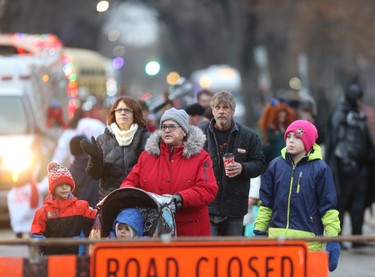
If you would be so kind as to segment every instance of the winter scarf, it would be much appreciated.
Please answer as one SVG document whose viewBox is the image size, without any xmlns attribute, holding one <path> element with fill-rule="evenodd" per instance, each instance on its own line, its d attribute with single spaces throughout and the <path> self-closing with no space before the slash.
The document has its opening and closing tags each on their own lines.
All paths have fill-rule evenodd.
<svg viewBox="0 0 375 277">
<path fill-rule="evenodd" d="M 138 128 L 138 124 L 135 123 L 131 125 L 130 129 L 128 130 L 120 130 L 116 123 L 113 123 L 110 125 L 120 146 L 126 146 L 130 145 L 133 139 L 134 135 Z"/>
</svg>

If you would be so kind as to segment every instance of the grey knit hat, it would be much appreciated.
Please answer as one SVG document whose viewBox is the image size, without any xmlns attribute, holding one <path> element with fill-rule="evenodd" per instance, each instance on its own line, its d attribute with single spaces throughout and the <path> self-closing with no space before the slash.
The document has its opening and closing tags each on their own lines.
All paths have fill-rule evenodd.
<svg viewBox="0 0 375 277">
<path fill-rule="evenodd" d="M 184 131 L 187 135 L 188 134 L 190 129 L 188 121 L 189 121 L 189 116 L 186 112 L 185 110 L 180 109 L 180 110 L 173 107 L 165 111 L 161 118 L 160 122 L 160 126 L 164 121 L 168 120 L 172 120 L 176 122 Z"/>
</svg>

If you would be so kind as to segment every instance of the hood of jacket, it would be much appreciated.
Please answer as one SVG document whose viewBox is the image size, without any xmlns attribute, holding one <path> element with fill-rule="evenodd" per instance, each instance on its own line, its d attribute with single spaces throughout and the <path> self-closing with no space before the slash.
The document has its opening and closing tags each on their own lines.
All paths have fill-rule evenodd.
<svg viewBox="0 0 375 277">
<path fill-rule="evenodd" d="M 307 161 L 318 160 L 322 160 L 323 158 L 321 149 L 319 145 L 315 143 L 314 144 L 312 150 L 305 156 Z M 285 160 L 287 157 L 286 146 L 281 151 L 282 156 Z"/>
<path fill-rule="evenodd" d="M 136 232 L 138 237 L 144 236 L 143 235 L 144 223 L 144 219 L 142 214 L 138 209 L 134 208 L 126 208 L 120 212 L 113 223 L 112 230 L 116 235 L 116 224 L 119 223 L 126 224 L 132 227 Z"/>
<path fill-rule="evenodd" d="M 45 199 L 45 205 L 50 206 L 53 208 L 57 208 L 59 209 L 64 208 L 71 205 L 77 201 L 77 199 L 71 192 L 68 197 L 68 199 L 60 200 L 56 200 L 50 193 Z"/>
<path fill-rule="evenodd" d="M 206 140 L 206 136 L 204 134 L 202 130 L 195 126 L 190 126 L 190 130 L 187 139 L 184 143 L 183 154 L 182 154 L 184 158 L 189 158 L 195 155 L 199 154 Z M 161 136 L 161 130 L 158 130 L 151 134 L 151 135 L 147 141 L 145 147 L 145 151 L 154 156 L 160 156 L 160 143 L 162 139 Z"/>
</svg>

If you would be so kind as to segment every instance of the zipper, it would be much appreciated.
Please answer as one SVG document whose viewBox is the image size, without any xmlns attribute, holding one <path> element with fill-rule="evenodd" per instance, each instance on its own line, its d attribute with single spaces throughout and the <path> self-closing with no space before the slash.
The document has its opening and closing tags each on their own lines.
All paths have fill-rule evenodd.
<svg viewBox="0 0 375 277">
<path fill-rule="evenodd" d="M 207 168 L 209 167 L 209 163 L 208 162 L 204 162 L 203 168 L 204 172 L 204 180 L 207 181 L 208 180 L 207 175 Z"/>
<path fill-rule="evenodd" d="M 125 178 L 130 172 L 127 171 L 128 167 L 128 160 L 127 155 L 128 157 L 127 148 L 125 146 L 121 146 L 123 150 L 123 160 L 124 170 L 125 176 L 124 174 Z"/>
<path fill-rule="evenodd" d="M 302 177 L 302 170 L 299 175 L 298 181 L 297 184 L 297 193 L 301 192 L 300 191 L 300 181 Z"/>
<path fill-rule="evenodd" d="M 289 227 L 290 221 L 290 206 L 292 190 L 293 186 L 294 178 L 295 165 L 293 163 L 292 173 L 290 183 L 289 191 L 288 195 L 287 210 L 287 216 L 286 229 L 290 228 Z"/>
<path fill-rule="evenodd" d="M 175 147 L 171 147 L 169 158 L 169 161 L 171 161 L 173 156 L 174 148 Z"/>
</svg>

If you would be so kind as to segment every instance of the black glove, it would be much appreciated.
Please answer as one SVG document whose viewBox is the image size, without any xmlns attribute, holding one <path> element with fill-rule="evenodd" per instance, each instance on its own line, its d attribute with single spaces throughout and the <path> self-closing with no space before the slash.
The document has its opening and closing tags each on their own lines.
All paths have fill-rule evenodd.
<svg viewBox="0 0 375 277">
<path fill-rule="evenodd" d="M 180 194 L 176 193 L 172 195 L 172 199 L 175 205 L 176 211 L 182 208 L 183 204 L 183 200 Z"/>
<path fill-rule="evenodd" d="M 82 139 L 80 142 L 81 149 L 89 155 L 95 158 L 100 158 L 101 156 L 101 152 L 98 146 L 94 137 L 92 135 L 91 140 L 92 143 L 85 139 Z"/>
<path fill-rule="evenodd" d="M 268 236 L 268 232 L 266 231 L 255 230 L 252 232 L 256 235 L 254 236 Z"/>
</svg>

